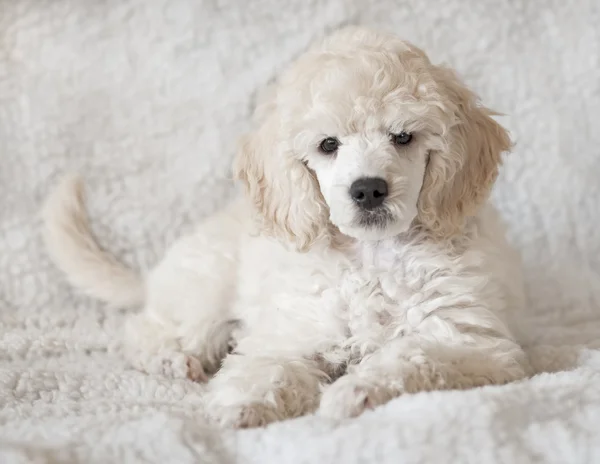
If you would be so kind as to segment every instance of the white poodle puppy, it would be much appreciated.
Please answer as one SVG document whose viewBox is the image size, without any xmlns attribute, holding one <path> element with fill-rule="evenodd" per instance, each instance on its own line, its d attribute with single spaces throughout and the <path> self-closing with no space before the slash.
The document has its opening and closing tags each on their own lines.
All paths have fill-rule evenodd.
<svg viewBox="0 0 600 464">
<path fill-rule="evenodd" d="M 92 237 L 84 210 L 81 183 L 69 177 L 49 199 L 45 209 L 45 235 L 50 254 L 76 288 L 118 306 L 146 305 L 144 311 L 130 318 L 125 331 L 130 361 L 144 371 L 205 380 L 212 373 L 205 402 L 208 414 L 224 426 L 249 427 L 313 412 L 332 418 L 350 418 L 404 394 L 427 390 L 466 388 L 521 380 L 529 374 L 527 359 L 511 328 L 510 314 L 525 306 L 518 257 L 506 242 L 500 219 L 487 201 L 504 152 L 510 149 L 509 136 L 451 70 L 432 64 L 420 49 L 395 37 L 356 27 L 339 30 L 299 58 L 269 91 L 257 112 L 257 129 L 243 139 L 233 168 L 248 194 L 202 224 L 194 234 L 178 242 L 144 280 L 102 251 Z"/>
</svg>

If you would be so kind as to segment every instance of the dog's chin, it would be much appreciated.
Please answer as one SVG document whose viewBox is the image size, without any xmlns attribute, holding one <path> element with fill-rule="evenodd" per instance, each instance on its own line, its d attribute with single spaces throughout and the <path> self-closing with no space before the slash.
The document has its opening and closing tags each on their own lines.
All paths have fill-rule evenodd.
<svg viewBox="0 0 600 464">
<path fill-rule="evenodd" d="M 336 225 L 343 234 L 360 241 L 378 241 L 388 239 L 394 237 L 407 231 L 410 227 L 412 221 L 405 218 L 398 218 L 388 214 L 383 217 L 371 217 L 364 215 L 360 215 L 352 224 L 340 225 Z"/>
</svg>

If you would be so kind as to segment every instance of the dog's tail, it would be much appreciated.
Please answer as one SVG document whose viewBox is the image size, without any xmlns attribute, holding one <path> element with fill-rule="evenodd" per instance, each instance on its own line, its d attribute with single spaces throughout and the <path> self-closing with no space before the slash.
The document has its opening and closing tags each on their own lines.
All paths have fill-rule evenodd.
<svg viewBox="0 0 600 464">
<path fill-rule="evenodd" d="M 42 211 L 44 226 L 43 235 L 49 255 L 55 263 L 66 275 L 69 282 L 75 287 L 88 295 L 122 308 L 137 306 L 144 302 L 145 293 L 143 277 L 121 263 L 114 257 L 100 248 L 91 231 L 84 203 L 83 183 L 77 175 L 70 175 L 65 178 L 47 200 Z"/>
</svg>

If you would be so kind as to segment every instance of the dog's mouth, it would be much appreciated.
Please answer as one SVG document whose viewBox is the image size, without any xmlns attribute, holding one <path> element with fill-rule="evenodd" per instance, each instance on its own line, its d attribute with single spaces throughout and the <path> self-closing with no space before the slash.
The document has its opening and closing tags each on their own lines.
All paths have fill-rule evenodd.
<svg viewBox="0 0 600 464">
<path fill-rule="evenodd" d="M 344 225 L 336 225 L 342 233 L 350 237 L 360 240 L 377 241 L 389 238 L 397 234 L 398 224 L 398 216 L 394 213 L 393 208 L 388 207 L 384 204 L 378 208 L 371 210 L 363 210 L 355 211 L 354 219 L 351 222 Z"/>
<path fill-rule="evenodd" d="M 389 209 L 384 206 L 382 206 L 376 209 L 367 211 L 367 210 L 360 211 L 358 216 L 355 222 L 355 226 L 370 229 L 377 229 L 384 230 L 393 220 L 393 216 Z"/>
</svg>

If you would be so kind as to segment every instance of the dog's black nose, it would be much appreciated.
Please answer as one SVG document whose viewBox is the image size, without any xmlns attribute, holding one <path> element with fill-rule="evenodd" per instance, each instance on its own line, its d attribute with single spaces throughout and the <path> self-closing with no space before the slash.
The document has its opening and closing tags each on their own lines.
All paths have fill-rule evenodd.
<svg viewBox="0 0 600 464">
<path fill-rule="evenodd" d="M 379 178 L 360 178 L 352 183 L 350 190 L 350 195 L 357 205 L 366 210 L 372 210 L 382 205 L 388 193 L 388 186 L 386 180 Z"/>
</svg>

